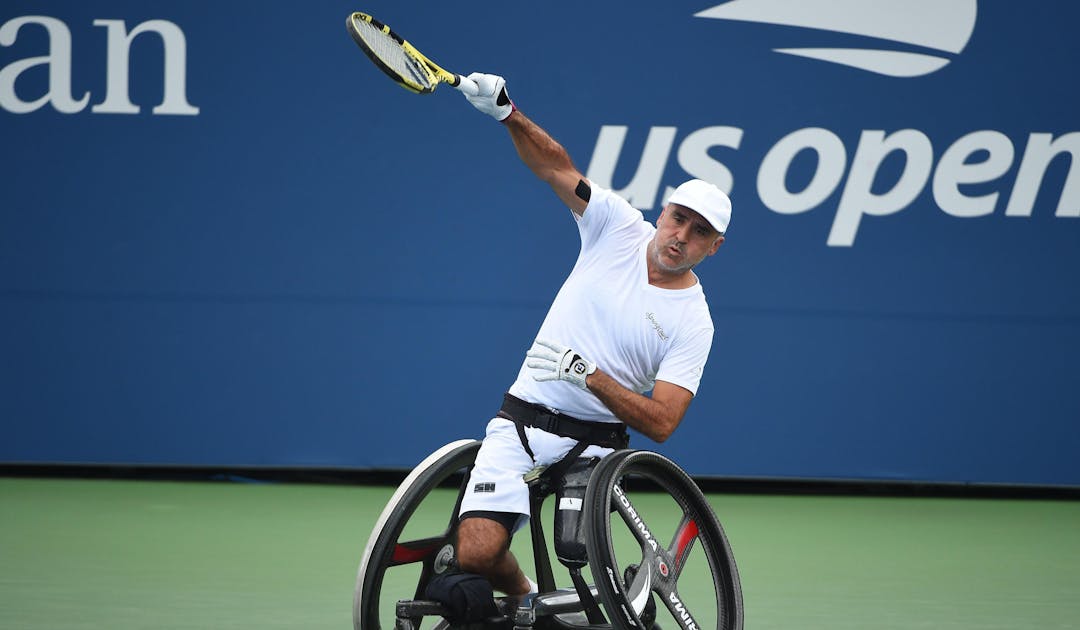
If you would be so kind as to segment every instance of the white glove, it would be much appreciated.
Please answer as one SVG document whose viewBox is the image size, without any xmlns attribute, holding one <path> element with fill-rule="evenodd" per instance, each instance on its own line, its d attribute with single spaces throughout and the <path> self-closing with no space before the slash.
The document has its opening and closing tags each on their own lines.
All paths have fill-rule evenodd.
<svg viewBox="0 0 1080 630">
<path fill-rule="evenodd" d="M 538 382 L 561 380 L 569 382 L 583 389 L 587 389 L 586 382 L 586 377 L 597 370 L 596 364 L 589 361 L 571 349 L 560 344 L 538 338 L 527 353 L 527 367 L 542 371 L 538 374 L 534 374 L 533 378 Z"/>
<path fill-rule="evenodd" d="M 467 77 L 478 85 L 478 93 L 474 95 L 466 94 L 467 100 L 478 110 L 493 117 L 500 122 L 506 119 L 514 111 L 514 106 L 507 93 L 504 80 L 501 76 L 473 72 Z"/>
</svg>

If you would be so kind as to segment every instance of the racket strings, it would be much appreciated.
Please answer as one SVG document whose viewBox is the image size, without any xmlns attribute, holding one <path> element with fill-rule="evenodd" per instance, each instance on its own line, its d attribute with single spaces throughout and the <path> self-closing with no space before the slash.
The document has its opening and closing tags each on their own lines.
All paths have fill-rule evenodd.
<svg viewBox="0 0 1080 630">
<path fill-rule="evenodd" d="M 370 52 L 390 70 L 406 82 L 424 88 L 431 88 L 436 82 L 429 71 L 423 63 L 408 52 L 400 42 L 384 31 L 363 20 L 353 19 L 353 26 Z"/>
</svg>

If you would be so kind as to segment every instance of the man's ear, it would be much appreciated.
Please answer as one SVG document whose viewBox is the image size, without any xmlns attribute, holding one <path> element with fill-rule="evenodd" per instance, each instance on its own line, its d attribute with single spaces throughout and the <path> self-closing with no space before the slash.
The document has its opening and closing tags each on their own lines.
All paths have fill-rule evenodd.
<svg viewBox="0 0 1080 630">
<path fill-rule="evenodd" d="M 712 245 L 708 253 L 709 256 L 715 254 L 718 249 L 725 239 L 724 235 L 719 235 Z"/>
</svg>

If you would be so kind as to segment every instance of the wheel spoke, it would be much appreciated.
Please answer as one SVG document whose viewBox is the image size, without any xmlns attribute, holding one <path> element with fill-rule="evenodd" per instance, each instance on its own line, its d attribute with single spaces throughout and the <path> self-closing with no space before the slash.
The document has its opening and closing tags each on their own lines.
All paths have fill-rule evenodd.
<svg viewBox="0 0 1080 630">
<path fill-rule="evenodd" d="M 691 550 L 698 537 L 699 532 L 697 522 L 685 513 L 682 521 L 677 529 L 672 542 L 668 549 L 668 555 L 672 560 L 670 580 L 676 581 L 681 573 Z"/>
<path fill-rule="evenodd" d="M 672 588 L 671 590 L 664 594 L 663 601 L 664 604 L 675 619 L 684 628 L 702 628 L 687 607 L 678 593 L 677 589 Z"/>
<path fill-rule="evenodd" d="M 612 501 L 624 522 L 641 547 L 643 555 L 643 565 L 658 553 L 663 553 L 657 541 L 641 515 L 634 507 L 632 502 L 619 485 L 613 487 Z"/>
<path fill-rule="evenodd" d="M 640 615 L 648 602 L 653 586 L 654 579 L 653 570 L 651 563 L 646 563 L 640 566 L 627 590 L 627 597 L 635 614 Z"/>
<path fill-rule="evenodd" d="M 424 561 L 435 556 L 440 549 L 445 545 L 448 539 L 446 535 L 413 541 L 398 542 L 393 549 L 388 566 L 396 566 Z"/>
</svg>

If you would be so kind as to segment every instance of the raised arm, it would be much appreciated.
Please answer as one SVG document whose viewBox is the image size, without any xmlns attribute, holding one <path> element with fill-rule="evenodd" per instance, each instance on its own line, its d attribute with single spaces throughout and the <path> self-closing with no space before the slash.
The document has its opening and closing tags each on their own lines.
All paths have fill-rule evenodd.
<svg viewBox="0 0 1080 630">
<path fill-rule="evenodd" d="M 584 213 L 589 197 L 589 184 L 573 164 L 565 149 L 545 131 L 528 118 L 519 110 L 515 110 L 503 122 L 507 127 L 518 154 L 521 159 L 537 177 L 551 186 L 558 197 L 579 217 Z"/>
<path fill-rule="evenodd" d="M 468 77 L 477 83 L 479 90 L 478 94 L 465 96 L 477 109 L 494 117 L 506 126 L 520 158 L 537 177 L 550 185 L 558 197 L 579 217 L 584 213 L 590 194 L 589 183 L 573 164 L 565 149 L 546 132 L 517 109 L 509 98 L 502 78 L 494 75 L 474 73 Z"/>
</svg>

